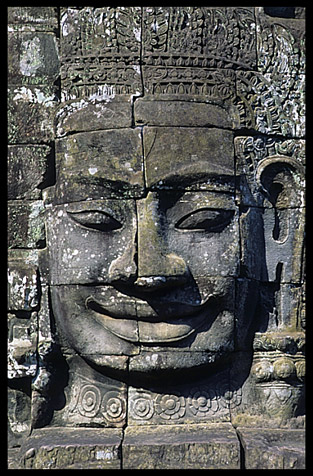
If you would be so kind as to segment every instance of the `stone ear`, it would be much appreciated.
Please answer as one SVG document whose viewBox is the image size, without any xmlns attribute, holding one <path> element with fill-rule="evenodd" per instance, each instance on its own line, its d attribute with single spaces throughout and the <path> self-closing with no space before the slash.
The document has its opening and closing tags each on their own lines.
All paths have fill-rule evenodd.
<svg viewBox="0 0 313 476">
<path fill-rule="evenodd" d="M 256 178 L 259 186 L 266 199 L 273 207 L 280 208 L 293 208 L 303 206 L 304 173 L 304 169 L 301 163 L 292 158 L 286 156 L 274 155 L 266 158 L 260 161 L 257 168 Z"/>
<path fill-rule="evenodd" d="M 303 166 L 294 159 L 284 156 L 271 156 L 261 161 L 258 166 L 256 177 L 260 191 L 264 197 L 263 205 L 264 209 L 263 217 L 265 242 L 267 277 L 268 281 L 285 282 L 299 282 L 301 271 L 301 258 L 303 245 L 304 225 L 303 191 L 304 187 L 304 175 Z"/>
</svg>

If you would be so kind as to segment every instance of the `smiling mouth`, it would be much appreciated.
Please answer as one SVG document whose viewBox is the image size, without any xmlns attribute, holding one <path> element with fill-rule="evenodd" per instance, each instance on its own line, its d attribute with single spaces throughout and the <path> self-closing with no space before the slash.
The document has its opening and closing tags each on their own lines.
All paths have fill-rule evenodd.
<svg viewBox="0 0 313 476">
<path fill-rule="evenodd" d="M 85 306 L 93 312 L 91 317 L 105 328 L 105 329 L 121 339 L 134 343 L 151 344 L 166 344 L 184 339 L 194 333 L 205 322 L 207 322 L 209 317 L 217 314 L 208 311 L 209 303 L 212 305 L 215 300 L 215 296 L 210 295 L 201 303 L 193 304 L 173 301 L 159 302 L 155 303 L 141 300 L 136 298 L 125 306 L 122 312 L 119 305 L 105 303 L 103 304 L 92 296 L 88 296 L 85 301 Z"/>
</svg>

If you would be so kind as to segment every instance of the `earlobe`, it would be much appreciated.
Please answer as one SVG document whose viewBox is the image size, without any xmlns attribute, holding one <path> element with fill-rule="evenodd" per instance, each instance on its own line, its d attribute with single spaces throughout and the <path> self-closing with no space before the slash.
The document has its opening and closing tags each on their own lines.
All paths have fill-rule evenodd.
<svg viewBox="0 0 313 476">
<path fill-rule="evenodd" d="M 289 282 L 297 282 L 300 278 L 300 272 L 299 264 L 301 260 L 299 254 L 302 253 L 304 229 L 304 222 L 303 193 L 304 185 L 303 181 L 304 173 L 302 165 L 294 159 L 284 156 L 271 156 L 261 161 L 258 166 L 256 178 L 260 192 L 264 198 L 263 203 L 264 211 L 263 216 L 265 243 L 267 276 L 269 281 Z"/>
</svg>

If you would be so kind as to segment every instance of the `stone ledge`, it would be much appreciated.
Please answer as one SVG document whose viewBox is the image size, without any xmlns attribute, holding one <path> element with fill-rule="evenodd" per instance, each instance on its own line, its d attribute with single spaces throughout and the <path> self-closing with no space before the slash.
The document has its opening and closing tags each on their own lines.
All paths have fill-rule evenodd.
<svg viewBox="0 0 313 476">
<path fill-rule="evenodd" d="M 150 426 L 146 428 L 130 427 L 126 428 L 123 444 L 123 469 L 240 469 L 240 446 L 235 430 L 229 422 L 220 424 L 210 424 L 176 425 L 167 426 L 163 425 Z"/>
<path fill-rule="evenodd" d="M 77 428 L 52 427 L 44 429 L 36 429 L 20 448 L 9 449 L 8 469 L 305 469 L 305 432 L 301 429 L 272 429 L 240 427 L 236 429 L 229 423 L 219 423 L 217 424 L 165 425 L 152 425 L 146 428 L 128 426 L 123 433 L 123 429 Z"/>
<path fill-rule="evenodd" d="M 83 428 L 77 429 L 56 427 L 47 429 L 41 429 L 35 430 L 25 444 L 21 449 L 21 465 L 19 469 L 120 469 L 120 447 L 122 439 L 122 430 L 112 429 L 101 429 Z"/>
<path fill-rule="evenodd" d="M 247 428 L 236 428 L 244 451 L 245 469 L 305 469 L 305 431 L 301 429 L 267 429 L 259 428 L 255 429 Z"/>
</svg>

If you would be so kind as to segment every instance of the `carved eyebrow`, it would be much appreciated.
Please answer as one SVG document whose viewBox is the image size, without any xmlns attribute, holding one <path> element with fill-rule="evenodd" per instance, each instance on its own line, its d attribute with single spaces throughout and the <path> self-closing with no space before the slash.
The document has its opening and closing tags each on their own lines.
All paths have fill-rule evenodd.
<svg viewBox="0 0 313 476">
<path fill-rule="evenodd" d="M 73 184 L 82 184 L 83 188 L 86 185 L 91 187 L 95 185 L 99 187 L 106 199 L 107 198 L 135 198 L 139 198 L 143 195 L 144 189 L 144 185 L 141 185 L 120 179 L 113 180 L 105 177 L 82 177 L 77 176 L 73 178 Z"/>
<path fill-rule="evenodd" d="M 209 181 L 213 183 L 217 187 L 225 187 L 225 183 L 230 183 L 232 191 L 234 186 L 235 176 L 227 174 L 222 174 L 218 172 L 210 172 L 192 173 L 192 167 L 189 172 L 188 168 L 181 169 L 181 174 L 179 170 L 173 173 L 167 175 L 163 178 L 154 182 L 151 187 L 154 188 L 175 188 L 184 189 L 191 186 L 195 184 L 200 185 L 207 185 Z M 181 186 L 179 182 L 183 182 Z"/>
</svg>

